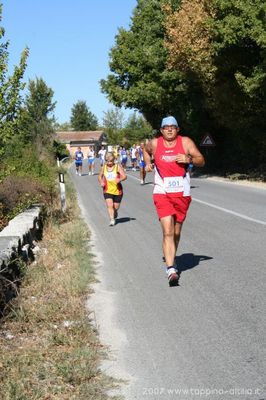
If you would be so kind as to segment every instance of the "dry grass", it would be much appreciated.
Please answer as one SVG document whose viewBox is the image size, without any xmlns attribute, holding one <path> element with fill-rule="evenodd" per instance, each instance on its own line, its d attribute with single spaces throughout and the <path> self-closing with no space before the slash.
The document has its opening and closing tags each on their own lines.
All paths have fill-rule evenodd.
<svg viewBox="0 0 266 400">
<path fill-rule="evenodd" d="M 71 399 L 86 400 L 108 399 L 107 391 L 115 385 L 114 381 L 103 375 L 99 369 L 99 363 L 105 352 L 98 340 L 97 333 L 90 323 L 85 306 L 86 298 L 88 294 L 88 284 L 94 281 L 93 262 L 93 256 L 90 252 L 89 243 L 89 235 L 85 225 L 74 212 L 69 221 L 60 224 L 51 222 L 46 226 L 43 239 L 40 245 L 41 249 L 35 262 L 28 267 L 19 296 L 12 305 L 12 311 L 3 322 L 0 332 L 0 344 L 1 348 L 0 363 L 0 400 L 59 399 Z"/>
</svg>

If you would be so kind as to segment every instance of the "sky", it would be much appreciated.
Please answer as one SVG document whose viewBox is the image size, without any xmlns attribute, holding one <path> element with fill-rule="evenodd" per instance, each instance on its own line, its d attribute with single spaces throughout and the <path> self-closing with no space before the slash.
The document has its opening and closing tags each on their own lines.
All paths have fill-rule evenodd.
<svg viewBox="0 0 266 400">
<path fill-rule="evenodd" d="M 10 74 L 12 73 L 14 65 L 18 65 L 22 51 L 27 46 L 30 52 L 23 81 L 27 82 L 41 77 L 54 92 L 53 100 L 57 102 L 55 112 L 57 123 L 70 122 L 71 108 L 79 100 L 85 101 L 90 111 L 97 117 L 99 124 L 101 124 L 105 112 L 114 108 L 101 91 L 99 83 L 100 79 L 105 79 L 110 72 L 109 67 L 109 51 L 115 44 L 115 36 L 118 32 L 119 27 L 129 28 L 133 11 L 137 4 L 137 0 L 0 0 L 2 4 L 2 20 L 0 24 L 5 30 L 5 35 L 3 41 L 9 40 L 10 44 L 8 49 Z M 132 114 L 134 110 L 123 110 L 125 119 Z"/>
</svg>

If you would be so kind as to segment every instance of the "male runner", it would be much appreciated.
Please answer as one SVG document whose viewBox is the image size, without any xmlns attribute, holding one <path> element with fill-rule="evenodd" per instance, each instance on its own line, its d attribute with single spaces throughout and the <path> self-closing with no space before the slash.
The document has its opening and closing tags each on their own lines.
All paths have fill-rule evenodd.
<svg viewBox="0 0 266 400">
<path fill-rule="evenodd" d="M 174 286 L 178 285 L 179 274 L 174 264 L 177 249 L 180 238 L 182 226 L 185 219 L 191 201 L 190 190 L 190 180 L 187 171 L 187 167 L 191 162 L 195 167 L 200 167 L 204 166 L 205 162 L 204 158 L 192 140 L 188 137 L 179 135 L 179 129 L 177 121 L 172 115 L 162 119 L 160 132 L 161 136 L 153 139 L 147 143 L 144 149 L 144 159 L 146 164 L 145 168 L 147 172 L 151 172 L 153 168 L 150 157 L 154 156 L 154 165 L 155 171 L 153 197 L 154 202 L 161 225 L 163 234 L 163 251 L 167 268 L 168 281 L 170 286 Z"/>
<path fill-rule="evenodd" d="M 77 175 L 81 176 L 82 172 L 82 168 L 83 160 L 84 156 L 82 151 L 81 148 L 82 147 L 78 147 L 76 151 L 74 156 L 75 160 L 76 172 Z"/>
<path fill-rule="evenodd" d="M 146 175 L 145 166 L 144 155 L 143 150 L 144 152 L 145 143 L 143 142 L 141 142 L 137 152 L 137 157 L 139 165 L 140 177 L 140 184 L 143 185 L 145 184 L 145 179 Z"/>
</svg>

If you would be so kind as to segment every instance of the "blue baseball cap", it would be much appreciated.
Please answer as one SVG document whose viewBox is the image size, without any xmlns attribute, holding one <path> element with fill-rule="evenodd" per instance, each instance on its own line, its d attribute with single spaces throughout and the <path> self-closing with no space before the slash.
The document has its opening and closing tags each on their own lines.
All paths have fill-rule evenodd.
<svg viewBox="0 0 266 400">
<path fill-rule="evenodd" d="M 173 125 L 177 127 L 178 127 L 178 124 L 176 120 L 173 116 L 170 116 L 163 118 L 161 124 L 161 128 L 165 126 L 166 125 Z"/>
</svg>

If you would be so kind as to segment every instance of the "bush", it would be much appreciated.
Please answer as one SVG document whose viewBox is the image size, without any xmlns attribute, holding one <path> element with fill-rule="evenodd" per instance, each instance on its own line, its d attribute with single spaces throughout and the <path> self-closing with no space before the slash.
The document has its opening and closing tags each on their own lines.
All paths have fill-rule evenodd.
<svg viewBox="0 0 266 400">
<path fill-rule="evenodd" d="M 55 178 L 56 166 L 54 160 L 44 148 L 41 155 L 36 145 L 27 146 L 23 146 L 14 141 L 6 149 L 2 159 L 2 163 L 0 169 L 0 229 L 7 225 L 8 221 L 16 215 L 28 207 L 37 202 L 48 204 L 52 202 L 55 195 Z"/>
<path fill-rule="evenodd" d="M 54 180 L 55 164 L 54 160 L 47 150 L 43 148 L 41 153 L 37 145 L 29 145 L 23 147 L 16 143 L 12 143 L 6 151 L 2 158 L 2 162 L 0 172 L 0 180 L 2 180 L 7 176 L 11 175 L 22 176 L 30 176 L 42 182 L 47 185 L 52 185 Z"/>
<path fill-rule="evenodd" d="M 0 187 L 0 226 L 1 230 L 7 224 L 8 220 L 12 219 L 16 215 L 33 204 L 36 203 L 43 203 L 48 204 L 52 202 L 54 195 L 46 186 L 34 179 L 29 177 L 8 176 L 1 182 Z"/>
</svg>

